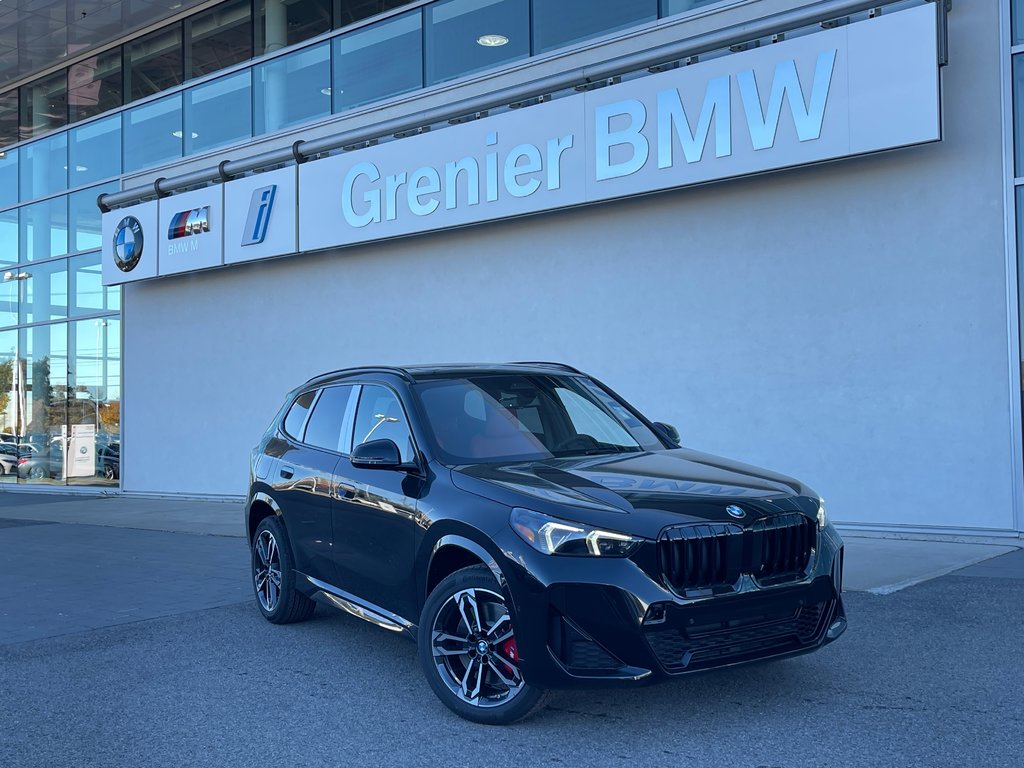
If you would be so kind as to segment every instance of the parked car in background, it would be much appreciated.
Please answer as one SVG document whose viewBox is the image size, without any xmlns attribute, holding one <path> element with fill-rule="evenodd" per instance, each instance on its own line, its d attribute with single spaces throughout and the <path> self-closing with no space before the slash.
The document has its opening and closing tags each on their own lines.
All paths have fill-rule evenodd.
<svg viewBox="0 0 1024 768">
<path fill-rule="evenodd" d="M 120 468 L 120 443 L 109 443 L 109 444 L 97 446 L 97 474 L 108 480 L 112 481 L 119 478 Z"/>
<path fill-rule="evenodd" d="M 0 442 L 0 474 L 7 475 L 16 474 L 18 464 L 19 454 L 18 448 L 15 444 L 7 442 Z"/>
<path fill-rule="evenodd" d="M 31 444 L 23 444 L 18 446 L 21 451 L 18 461 L 17 475 L 22 479 L 37 480 L 61 477 L 63 470 L 63 452 L 61 443 L 59 439 L 49 443 L 46 447 L 41 449 Z"/>
<path fill-rule="evenodd" d="M 648 420 L 603 384 L 568 366 L 546 363 L 348 369 L 313 378 L 293 391 L 251 455 L 251 481 L 244 522 L 252 556 L 251 582 L 262 615 L 275 624 L 310 618 L 317 600 L 416 641 L 425 678 L 439 699 L 459 716 L 498 725 L 521 719 L 540 707 L 545 689 L 635 685 L 752 661 L 789 657 L 817 650 L 840 636 L 847 626 L 841 593 L 843 544 L 816 492 L 793 478 L 680 447 L 675 428 Z"/>
</svg>

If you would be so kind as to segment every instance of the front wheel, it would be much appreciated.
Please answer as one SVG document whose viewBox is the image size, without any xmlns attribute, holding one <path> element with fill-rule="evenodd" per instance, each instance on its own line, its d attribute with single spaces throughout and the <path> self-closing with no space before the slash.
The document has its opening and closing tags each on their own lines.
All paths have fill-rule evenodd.
<svg viewBox="0 0 1024 768">
<path fill-rule="evenodd" d="M 418 642 L 420 660 L 429 685 L 444 704 L 461 717 L 476 722 L 495 725 L 509 724 L 529 716 L 543 704 L 545 691 L 527 684 L 519 671 L 519 659 L 513 625 L 505 600 L 493 575 L 486 566 L 480 565 L 460 570 L 444 579 L 430 595 L 424 607 L 419 627 Z"/>
</svg>

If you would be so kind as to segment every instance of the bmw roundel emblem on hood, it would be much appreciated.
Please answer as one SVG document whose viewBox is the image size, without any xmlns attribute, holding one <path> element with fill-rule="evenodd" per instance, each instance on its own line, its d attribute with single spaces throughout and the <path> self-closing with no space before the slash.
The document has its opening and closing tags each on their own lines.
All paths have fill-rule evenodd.
<svg viewBox="0 0 1024 768">
<path fill-rule="evenodd" d="M 730 505 L 726 507 L 726 512 L 732 517 L 737 519 L 741 519 L 746 516 L 746 512 L 741 508 L 735 505 Z"/>
</svg>

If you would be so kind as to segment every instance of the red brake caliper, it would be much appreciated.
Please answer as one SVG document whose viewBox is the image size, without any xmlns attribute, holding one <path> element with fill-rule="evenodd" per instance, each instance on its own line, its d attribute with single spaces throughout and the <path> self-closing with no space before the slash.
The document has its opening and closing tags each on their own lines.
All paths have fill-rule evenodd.
<svg viewBox="0 0 1024 768">
<path fill-rule="evenodd" d="M 501 648 L 506 658 L 513 663 L 518 663 L 518 657 L 516 641 L 513 636 L 502 643 Z"/>
</svg>

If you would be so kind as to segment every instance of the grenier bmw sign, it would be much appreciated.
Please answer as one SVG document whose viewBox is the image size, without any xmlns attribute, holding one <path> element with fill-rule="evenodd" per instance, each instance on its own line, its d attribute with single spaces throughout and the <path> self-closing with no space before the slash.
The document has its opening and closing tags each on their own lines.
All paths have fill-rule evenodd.
<svg viewBox="0 0 1024 768">
<path fill-rule="evenodd" d="M 159 253 L 159 274 L 304 251 L 318 250 L 517 216 L 934 141 L 940 138 L 939 87 L 934 9 L 926 5 L 648 76 L 554 101 L 351 152 L 161 200 L 159 219 L 210 205 L 210 230 L 197 236 L 223 238 L 223 247 L 207 258 L 187 260 L 188 253 Z M 114 253 L 104 257 L 106 284 L 136 279 L 135 274 L 106 268 Z M 106 214 L 115 224 L 138 207 Z M 221 188 L 226 214 L 220 216 Z"/>
</svg>

